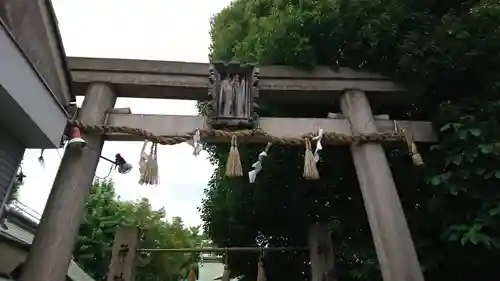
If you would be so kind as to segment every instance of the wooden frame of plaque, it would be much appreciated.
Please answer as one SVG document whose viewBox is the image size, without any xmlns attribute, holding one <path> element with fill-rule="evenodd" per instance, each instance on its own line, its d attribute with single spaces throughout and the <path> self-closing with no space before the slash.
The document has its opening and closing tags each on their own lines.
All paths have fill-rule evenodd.
<svg viewBox="0 0 500 281">
<path fill-rule="evenodd" d="M 227 63 L 221 62 L 212 62 L 209 67 L 209 97 L 211 101 L 212 109 L 207 122 L 214 128 L 245 129 L 255 128 L 258 124 L 258 113 L 256 112 L 257 106 L 256 101 L 259 95 L 258 80 L 259 82 L 259 69 L 253 64 L 242 64 L 238 62 L 231 62 Z"/>
</svg>

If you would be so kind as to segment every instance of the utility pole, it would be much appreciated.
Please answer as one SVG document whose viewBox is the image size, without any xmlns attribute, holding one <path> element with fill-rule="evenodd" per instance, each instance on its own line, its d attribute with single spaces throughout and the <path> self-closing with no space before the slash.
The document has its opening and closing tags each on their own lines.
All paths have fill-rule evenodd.
<svg viewBox="0 0 500 281">
<path fill-rule="evenodd" d="M 83 134 L 83 138 L 87 141 L 87 146 L 81 150 L 75 149 L 66 149 L 55 179 L 34 240 L 19 280 L 24 281 L 65 281 L 69 265 L 71 260 L 76 238 L 84 213 L 84 207 L 92 185 L 95 172 L 100 156 L 104 142 L 103 136 L 99 134 Z M 109 84 L 95 83 L 90 85 L 86 93 L 85 99 L 78 115 L 80 121 L 92 124 L 104 124 L 107 112 L 114 107 L 117 98 Z"/>
</svg>

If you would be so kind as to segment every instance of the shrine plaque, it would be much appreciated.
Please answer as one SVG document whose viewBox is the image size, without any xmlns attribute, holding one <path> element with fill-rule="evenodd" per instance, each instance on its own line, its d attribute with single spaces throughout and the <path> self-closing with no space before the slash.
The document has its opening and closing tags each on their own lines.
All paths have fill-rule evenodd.
<svg viewBox="0 0 500 281">
<path fill-rule="evenodd" d="M 209 69 L 209 86 L 208 86 L 212 109 L 207 122 L 214 128 L 244 129 L 255 128 L 258 124 L 258 115 L 256 111 L 257 107 L 256 101 L 259 95 L 258 82 L 259 69 L 253 64 L 242 64 L 238 62 L 231 62 L 227 63 L 221 62 L 215 62 L 210 64 Z"/>
</svg>

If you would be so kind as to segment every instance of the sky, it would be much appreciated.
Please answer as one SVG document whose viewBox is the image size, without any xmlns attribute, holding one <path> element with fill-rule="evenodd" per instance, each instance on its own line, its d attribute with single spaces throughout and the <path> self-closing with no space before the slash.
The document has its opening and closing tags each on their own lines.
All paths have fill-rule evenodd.
<svg viewBox="0 0 500 281">
<path fill-rule="evenodd" d="M 57 17 L 64 46 L 67 56 L 201 62 L 207 62 L 210 42 L 209 29 L 209 21 L 211 17 L 229 4 L 230 0 L 73 0 L 52 0 Z M 164 207 L 168 218 L 179 215 L 187 225 L 194 226 L 202 224 L 197 208 L 201 203 L 203 192 L 214 169 L 207 159 L 207 155 L 204 151 L 197 157 L 192 156 L 192 147 L 186 144 L 171 146 L 159 146 L 158 155 L 160 174 L 160 184 L 156 186 L 142 186 L 138 184 L 139 177 L 138 164 L 142 142 L 106 142 L 101 155 L 110 158 L 119 153 L 136 168 L 128 174 L 122 175 L 114 171 L 107 178 L 113 180 L 117 192 L 122 200 L 138 200 L 144 197 L 149 198 L 154 209 Z M 20 191 L 20 201 L 38 213 L 42 213 L 63 154 L 63 150 L 51 149 L 44 152 L 45 165 L 40 165 L 38 159 L 41 150 L 27 150 L 22 163 L 23 172 L 27 175 Z M 197 115 L 194 101 L 118 98 L 115 107 L 130 107 L 133 113 L 187 115 Z M 101 179 L 107 177 L 111 164 L 101 159 L 95 175 Z M 81 105 L 84 97 L 77 97 L 77 104 Z"/>
</svg>

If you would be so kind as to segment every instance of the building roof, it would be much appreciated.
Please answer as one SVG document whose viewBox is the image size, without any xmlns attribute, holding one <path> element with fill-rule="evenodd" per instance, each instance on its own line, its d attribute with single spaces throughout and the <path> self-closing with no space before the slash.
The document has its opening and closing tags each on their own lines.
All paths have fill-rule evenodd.
<svg viewBox="0 0 500 281">
<path fill-rule="evenodd" d="M 29 218 L 18 210 L 10 208 L 6 210 L 7 214 L 4 222 L 7 229 L 0 227 L 0 236 L 4 237 L 22 246 L 29 248 L 34 238 L 34 234 L 38 225 L 38 223 L 33 220 Z M 76 281 L 95 281 L 86 273 L 72 260 L 71 261 L 68 270 L 67 275 L 71 280 Z M 0 281 L 3 281 L 0 277 Z"/>
</svg>

